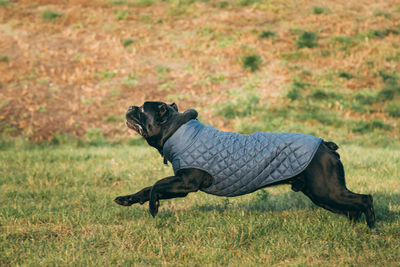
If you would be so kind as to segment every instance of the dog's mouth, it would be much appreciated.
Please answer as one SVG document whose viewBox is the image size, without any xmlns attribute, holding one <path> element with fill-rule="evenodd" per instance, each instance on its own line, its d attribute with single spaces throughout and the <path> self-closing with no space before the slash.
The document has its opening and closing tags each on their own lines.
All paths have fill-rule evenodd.
<svg viewBox="0 0 400 267">
<path fill-rule="evenodd" d="M 127 127 L 133 130 L 134 130 L 140 135 L 144 137 L 145 137 L 145 133 L 144 129 L 141 124 L 140 124 L 136 122 L 130 121 L 132 120 L 127 119 L 126 122 Z"/>
<path fill-rule="evenodd" d="M 140 135 L 145 138 L 149 136 L 148 135 L 146 129 L 143 122 L 145 121 L 145 119 L 143 107 L 131 106 L 130 106 L 125 116 L 126 120 L 125 124 L 126 122 L 127 127 L 135 131 Z"/>
</svg>

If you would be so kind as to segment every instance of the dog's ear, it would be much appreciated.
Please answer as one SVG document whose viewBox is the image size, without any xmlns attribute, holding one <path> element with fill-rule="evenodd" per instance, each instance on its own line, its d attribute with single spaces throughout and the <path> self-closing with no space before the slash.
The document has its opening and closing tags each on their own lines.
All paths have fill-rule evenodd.
<svg viewBox="0 0 400 267">
<path fill-rule="evenodd" d="M 167 121 L 168 111 L 169 113 L 167 105 L 164 103 L 163 103 L 158 106 L 158 117 L 161 124 L 165 123 Z"/>
<path fill-rule="evenodd" d="M 176 111 L 178 112 L 178 108 L 176 104 L 175 103 L 171 103 L 173 104 L 170 104 L 170 108 L 171 107 Z"/>
</svg>

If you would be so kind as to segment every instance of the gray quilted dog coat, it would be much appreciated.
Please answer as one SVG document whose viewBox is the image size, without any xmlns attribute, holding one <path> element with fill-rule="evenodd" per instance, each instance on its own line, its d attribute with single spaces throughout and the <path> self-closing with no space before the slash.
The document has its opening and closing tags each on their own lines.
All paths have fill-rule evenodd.
<svg viewBox="0 0 400 267">
<path fill-rule="evenodd" d="M 248 135 L 220 131 L 210 126 L 206 126 L 195 120 L 191 120 L 179 128 L 166 142 L 163 149 L 164 157 L 172 163 L 175 174 L 181 169 L 194 168 L 205 171 L 213 177 L 213 182 L 211 186 L 200 190 L 217 196 L 236 196 L 250 193 L 267 185 L 290 178 L 300 173 L 308 166 L 321 142 L 320 138 L 305 134 L 293 133 L 256 133 Z"/>
</svg>

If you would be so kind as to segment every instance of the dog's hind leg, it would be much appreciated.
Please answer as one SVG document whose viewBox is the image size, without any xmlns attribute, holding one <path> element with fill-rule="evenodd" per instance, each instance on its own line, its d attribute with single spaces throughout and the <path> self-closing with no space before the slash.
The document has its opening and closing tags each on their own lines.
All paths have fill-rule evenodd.
<svg viewBox="0 0 400 267">
<path fill-rule="evenodd" d="M 309 187 L 305 187 L 302 191 L 307 196 L 317 205 L 330 211 L 335 213 L 344 214 L 349 217 L 352 221 L 357 221 L 363 212 L 366 216 L 367 225 L 371 228 L 374 228 L 375 218 L 373 206 L 373 200 L 371 195 L 356 194 L 346 189 L 341 189 L 340 192 L 329 192 L 329 190 L 315 190 L 315 188 L 310 189 Z"/>
<path fill-rule="evenodd" d="M 321 207 L 334 213 L 347 215 L 346 216 L 354 222 L 358 220 L 360 217 L 362 213 L 362 211 L 358 210 L 354 211 L 348 210 L 342 210 L 334 207 L 330 205 L 333 205 L 338 206 L 336 202 L 336 204 L 331 201 L 321 201 L 321 199 L 317 197 L 314 197 L 316 196 L 307 190 L 301 191 L 310 198 L 313 202 L 315 204 Z M 346 205 L 345 208 L 348 209 L 348 205 Z M 326 203 L 329 202 L 329 204 Z"/>
<path fill-rule="evenodd" d="M 361 215 L 362 211 L 347 211 L 347 212 L 340 210 L 334 208 L 323 203 L 317 201 L 314 197 L 309 191 L 305 189 L 306 181 L 305 183 L 306 178 L 304 177 L 304 173 L 301 174 L 287 181 L 291 185 L 291 189 L 296 192 L 301 191 L 309 197 L 316 204 L 332 212 L 342 214 L 346 214 L 349 219 L 353 221 L 357 221 Z"/>
<path fill-rule="evenodd" d="M 370 228 L 374 228 L 375 219 L 372 196 L 354 193 L 347 189 L 345 183 L 345 178 L 343 166 L 337 156 L 330 151 L 328 147 L 321 145 L 312 161 L 305 171 L 301 174 L 305 177 L 305 184 L 301 191 L 311 199 L 316 204 L 326 209 L 336 213 L 341 213 L 346 215 L 353 220 L 357 220 L 361 213 L 365 213 L 367 223 Z"/>
</svg>

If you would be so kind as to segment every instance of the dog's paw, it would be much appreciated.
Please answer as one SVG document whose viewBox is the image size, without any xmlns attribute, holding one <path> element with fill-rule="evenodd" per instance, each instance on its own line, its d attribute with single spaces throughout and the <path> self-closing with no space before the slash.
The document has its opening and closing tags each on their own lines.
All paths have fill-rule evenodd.
<svg viewBox="0 0 400 267">
<path fill-rule="evenodd" d="M 155 217 L 157 215 L 159 206 L 159 200 L 155 200 L 157 201 L 149 201 L 149 210 L 152 216 Z"/>
<path fill-rule="evenodd" d="M 120 196 L 116 198 L 115 197 L 114 202 L 115 202 L 120 205 L 125 206 L 130 206 L 136 203 L 140 202 L 140 199 L 132 196 Z"/>
</svg>

